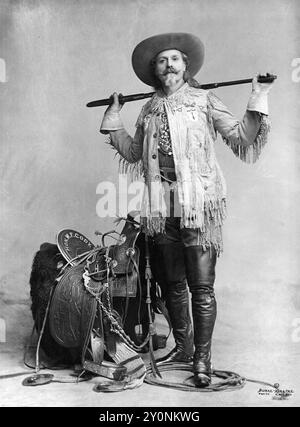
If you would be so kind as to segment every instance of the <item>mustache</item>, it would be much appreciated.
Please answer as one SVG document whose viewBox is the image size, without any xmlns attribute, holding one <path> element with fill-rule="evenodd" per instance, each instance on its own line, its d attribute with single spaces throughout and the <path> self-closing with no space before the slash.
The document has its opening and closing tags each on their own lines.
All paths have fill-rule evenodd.
<svg viewBox="0 0 300 427">
<path fill-rule="evenodd" d="M 171 66 L 167 68 L 165 72 L 161 73 L 164 75 L 168 75 L 166 74 L 172 73 L 177 74 L 178 72 Z"/>
</svg>

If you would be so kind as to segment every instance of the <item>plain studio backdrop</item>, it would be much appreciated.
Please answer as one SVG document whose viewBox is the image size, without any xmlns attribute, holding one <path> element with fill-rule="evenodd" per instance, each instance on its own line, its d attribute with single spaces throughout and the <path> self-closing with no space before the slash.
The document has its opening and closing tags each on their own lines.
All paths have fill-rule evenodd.
<svg viewBox="0 0 300 427">
<path fill-rule="evenodd" d="M 259 72 L 272 72 L 279 75 L 269 96 L 271 127 L 269 140 L 256 164 L 245 164 L 235 157 L 219 137 L 216 146 L 217 155 L 227 181 L 228 191 L 228 216 L 224 228 L 224 252 L 217 264 L 216 294 L 218 299 L 218 316 L 214 338 L 214 359 L 219 368 L 238 370 L 244 375 L 281 382 L 284 386 L 295 389 L 299 368 L 296 363 L 300 345 L 299 234 L 299 114 L 300 55 L 299 46 L 299 2 L 295 0 L 214 0 L 112 0 L 39 0 L 10 1 L 2 0 L 0 4 L 0 93 L 1 183 L 0 218 L 1 258 L 0 282 L 1 364 L 6 368 L 12 367 L 8 360 L 15 360 L 15 371 L 21 364 L 23 347 L 32 327 L 28 283 L 33 255 L 43 241 L 54 242 L 58 231 L 65 228 L 72 228 L 84 234 L 97 244 L 99 238 L 94 235 L 95 230 L 106 231 L 114 228 L 113 218 L 100 218 L 95 209 L 101 195 L 97 193 L 97 187 L 103 180 L 118 184 L 118 162 L 99 130 L 105 107 L 88 109 L 86 102 L 107 97 L 114 91 L 126 94 L 152 91 L 135 77 L 131 64 L 131 55 L 135 45 L 148 36 L 165 32 L 190 32 L 202 38 L 206 49 L 205 63 L 196 78 L 202 83 L 250 78 Z M 237 117 L 242 119 L 251 89 L 251 84 L 214 90 Z M 127 130 L 133 135 L 135 121 L 145 100 L 126 104 L 121 113 Z M 156 401 L 152 404 L 182 404 L 183 400 Z M 245 393 L 243 402 L 250 402 L 252 398 Z M 300 398 L 295 393 L 293 402 Z"/>
</svg>

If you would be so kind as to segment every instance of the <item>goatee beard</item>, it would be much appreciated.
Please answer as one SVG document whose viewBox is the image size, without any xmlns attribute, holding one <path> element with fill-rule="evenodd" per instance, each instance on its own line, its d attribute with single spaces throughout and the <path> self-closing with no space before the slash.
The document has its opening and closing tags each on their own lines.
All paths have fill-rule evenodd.
<svg viewBox="0 0 300 427">
<path fill-rule="evenodd" d="M 164 82 L 165 85 L 171 85 L 176 83 L 176 74 L 167 74 L 165 79 Z"/>
</svg>

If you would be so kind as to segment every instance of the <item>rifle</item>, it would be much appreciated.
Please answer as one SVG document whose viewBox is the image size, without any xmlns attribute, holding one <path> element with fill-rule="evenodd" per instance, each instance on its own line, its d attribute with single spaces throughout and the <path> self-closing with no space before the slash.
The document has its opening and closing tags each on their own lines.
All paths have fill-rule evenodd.
<svg viewBox="0 0 300 427">
<path fill-rule="evenodd" d="M 243 80 L 238 80 L 222 82 L 204 84 L 199 86 L 200 89 L 212 89 L 224 86 L 229 86 L 242 84 L 251 83 L 253 79 L 241 79 Z M 152 97 L 155 92 L 151 92 L 147 93 L 141 93 L 123 96 L 124 95 L 119 94 L 119 101 L 121 105 L 127 102 L 130 102 Z M 95 107 L 107 105 L 111 105 L 113 102 L 113 98 L 112 96 L 109 98 L 103 99 L 90 102 L 85 106 L 89 107 Z M 270 83 L 274 81 L 277 77 L 276 75 L 268 74 L 265 76 L 258 76 L 258 83 Z"/>
</svg>

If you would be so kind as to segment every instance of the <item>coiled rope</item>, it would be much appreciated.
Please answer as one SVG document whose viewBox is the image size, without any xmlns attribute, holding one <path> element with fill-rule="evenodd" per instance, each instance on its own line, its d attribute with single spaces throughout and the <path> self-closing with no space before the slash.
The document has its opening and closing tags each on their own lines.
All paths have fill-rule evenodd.
<svg viewBox="0 0 300 427">
<path fill-rule="evenodd" d="M 192 376 L 189 377 L 182 382 L 172 382 L 154 375 L 150 365 L 148 366 L 146 375 L 144 382 L 148 384 L 163 387 L 190 392 L 206 392 L 229 391 L 241 389 L 245 386 L 246 382 L 252 382 L 265 385 L 272 388 L 277 389 L 279 385 L 252 379 L 248 379 L 232 371 L 218 370 L 212 370 L 212 377 L 219 378 L 222 380 L 216 383 L 212 383 L 208 386 L 204 388 L 196 387 L 192 380 Z M 163 363 L 158 366 L 160 372 L 183 371 L 192 372 L 192 364 L 188 363 L 177 363 L 169 362 L 167 363 Z"/>
</svg>

